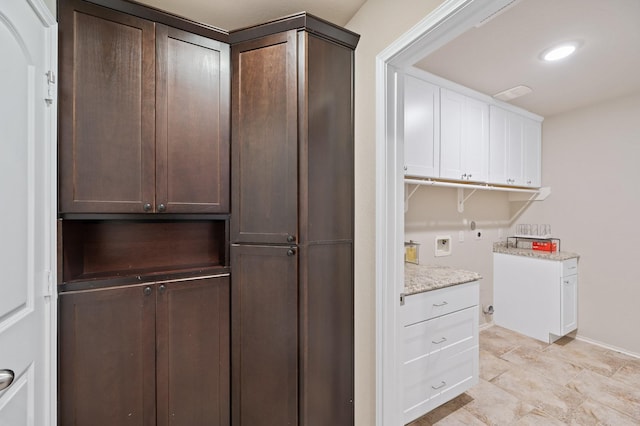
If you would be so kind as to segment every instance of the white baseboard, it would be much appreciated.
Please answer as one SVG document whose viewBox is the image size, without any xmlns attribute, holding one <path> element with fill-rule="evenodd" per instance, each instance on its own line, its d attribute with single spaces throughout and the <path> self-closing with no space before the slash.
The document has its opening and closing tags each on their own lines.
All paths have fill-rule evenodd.
<svg viewBox="0 0 640 426">
<path fill-rule="evenodd" d="M 613 346 L 578 334 L 576 334 L 575 339 L 581 341 L 588 343 L 607 349 L 617 352 L 621 353 L 628 356 L 640 359 L 640 354 L 629 351 L 625 349 Z"/>
<path fill-rule="evenodd" d="M 478 330 L 481 331 L 489 328 L 493 326 L 495 322 L 491 321 L 490 322 L 486 322 L 481 324 L 478 326 Z"/>
</svg>

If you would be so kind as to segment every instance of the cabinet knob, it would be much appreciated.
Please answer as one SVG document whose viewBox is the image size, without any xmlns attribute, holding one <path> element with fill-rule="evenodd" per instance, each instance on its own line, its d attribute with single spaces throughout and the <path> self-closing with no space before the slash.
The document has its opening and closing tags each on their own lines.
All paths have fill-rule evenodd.
<svg viewBox="0 0 640 426">
<path fill-rule="evenodd" d="M 143 292 L 145 296 L 147 296 L 151 295 L 152 291 L 151 287 L 149 286 L 148 286 L 144 288 Z"/>
<path fill-rule="evenodd" d="M 464 179 L 462 180 L 466 179 L 466 175 L 467 177 L 466 173 L 464 174 L 462 174 L 461 179 Z"/>
<path fill-rule="evenodd" d="M 405 164 L 404 169 L 404 171 L 407 171 L 408 168 Z"/>
<path fill-rule="evenodd" d="M 143 206 L 143 210 L 146 212 L 147 212 L 151 211 L 152 207 L 153 206 L 149 203 L 145 203 Z"/>
<path fill-rule="evenodd" d="M 157 209 L 159 213 L 160 211 L 161 213 L 166 211 L 166 205 L 162 203 L 160 204 L 159 204 Z"/>
<path fill-rule="evenodd" d="M 472 174 L 468 174 L 467 176 L 467 180 L 470 180 L 472 176 Z"/>
<path fill-rule="evenodd" d="M 532 181 L 530 180 L 528 180 L 527 183 L 529 185 L 531 185 Z"/>
<path fill-rule="evenodd" d="M 159 290 L 162 294 L 166 289 L 166 286 L 163 284 L 159 286 Z"/>
<path fill-rule="evenodd" d="M 292 235 L 288 235 L 287 238 L 287 242 L 291 243 L 295 241 L 295 237 Z"/>
<path fill-rule="evenodd" d="M 291 256 L 295 255 L 296 252 L 295 249 L 290 249 L 288 250 L 287 251 L 287 256 Z"/>
</svg>

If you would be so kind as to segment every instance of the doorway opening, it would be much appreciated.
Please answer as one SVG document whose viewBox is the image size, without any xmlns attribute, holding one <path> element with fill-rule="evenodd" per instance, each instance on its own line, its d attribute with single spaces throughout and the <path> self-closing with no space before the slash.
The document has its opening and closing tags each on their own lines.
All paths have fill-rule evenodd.
<svg viewBox="0 0 640 426">
<path fill-rule="evenodd" d="M 399 366 L 399 317 L 400 295 L 403 291 L 404 196 L 403 145 L 402 133 L 398 124 L 403 122 L 403 77 L 406 70 L 421 59 L 476 25 L 491 18 L 518 0 L 447 0 L 431 13 L 377 56 L 376 61 L 376 289 L 376 426 L 395 426 L 401 423 L 401 407 L 402 385 Z"/>
</svg>

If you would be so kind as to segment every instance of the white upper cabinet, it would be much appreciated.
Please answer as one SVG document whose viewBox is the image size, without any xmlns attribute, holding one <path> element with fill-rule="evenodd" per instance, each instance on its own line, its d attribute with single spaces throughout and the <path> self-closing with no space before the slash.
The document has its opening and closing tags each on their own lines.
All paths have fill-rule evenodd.
<svg viewBox="0 0 640 426">
<path fill-rule="evenodd" d="M 404 174 L 409 177 L 439 179 L 522 187 L 540 188 L 541 184 L 541 125 L 542 117 L 499 102 L 487 96 L 422 71 L 413 70 L 404 75 L 402 97 L 403 114 L 398 114 L 400 128 L 404 139 Z"/>
<path fill-rule="evenodd" d="M 440 178 L 479 182 L 485 182 L 488 178 L 488 165 L 489 113 L 488 104 L 450 90 L 442 88 L 440 92 L 440 122 L 441 126 L 440 131 L 441 136 L 440 143 Z"/>
<path fill-rule="evenodd" d="M 504 185 L 535 187 L 540 187 L 540 158 L 541 136 L 541 123 L 535 120 L 517 113 L 492 105 L 490 109 L 489 165 L 489 183 Z"/>
<path fill-rule="evenodd" d="M 404 81 L 404 163 L 405 175 L 419 177 L 439 177 L 440 155 L 439 126 L 439 87 L 407 74 Z"/>
</svg>

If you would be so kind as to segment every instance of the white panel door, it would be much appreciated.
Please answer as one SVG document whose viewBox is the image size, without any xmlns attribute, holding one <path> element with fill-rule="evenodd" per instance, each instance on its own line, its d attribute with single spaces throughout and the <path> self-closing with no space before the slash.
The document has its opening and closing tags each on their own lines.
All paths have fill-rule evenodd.
<svg viewBox="0 0 640 426">
<path fill-rule="evenodd" d="M 55 44 L 55 21 L 41 1 L 13 0 L 1 0 L 0 6 L 0 198 L 2 205 L 0 216 L 0 425 L 45 425 L 51 422 L 50 402 L 51 376 L 51 303 L 49 282 L 53 235 L 52 159 L 55 146 L 52 129 L 56 106 L 50 96 L 46 74 L 55 51 L 50 44 Z"/>
</svg>

